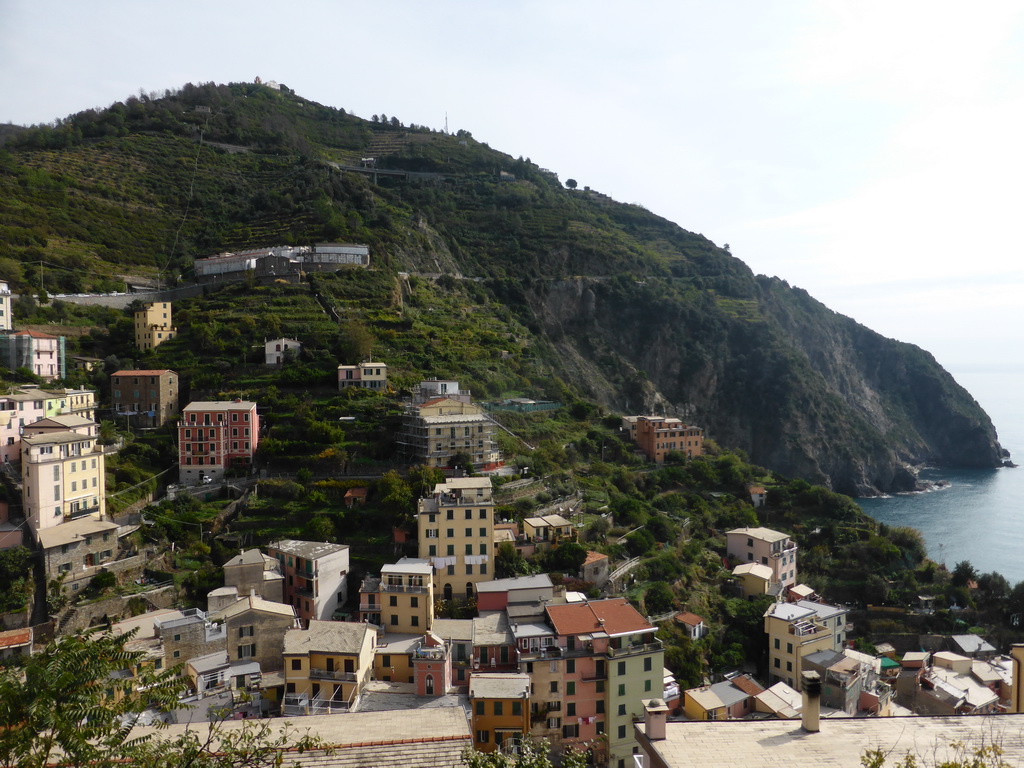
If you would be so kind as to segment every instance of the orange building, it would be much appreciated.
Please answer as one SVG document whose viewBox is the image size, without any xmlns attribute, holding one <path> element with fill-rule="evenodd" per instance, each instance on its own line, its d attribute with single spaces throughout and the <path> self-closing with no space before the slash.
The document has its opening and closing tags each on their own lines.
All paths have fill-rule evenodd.
<svg viewBox="0 0 1024 768">
<path fill-rule="evenodd" d="M 704 448 L 704 428 L 686 424 L 677 418 L 652 416 L 629 417 L 631 424 L 635 424 L 635 432 L 631 429 L 635 442 L 648 458 L 659 464 L 664 463 L 666 456 L 671 452 L 678 452 L 690 458 L 702 456 Z"/>
</svg>

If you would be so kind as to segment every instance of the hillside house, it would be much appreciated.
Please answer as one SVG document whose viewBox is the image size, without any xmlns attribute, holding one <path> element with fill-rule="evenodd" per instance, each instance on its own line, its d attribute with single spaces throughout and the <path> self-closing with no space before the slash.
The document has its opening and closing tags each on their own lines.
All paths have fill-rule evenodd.
<svg viewBox="0 0 1024 768">
<path fill-rule="evenodd" d="M 340 391 L 350 387 L 356 387 L 380 391 L 387 388 L 387 365 L 380 362 L 367 361 L 363 363 L 352 365 L 343 364 L 338 366 L 338 385 Z"/>
<path fill-rule="evenodd" d="M 179 465 L 179 482 L 191 485 L 201 483 L 207 478 L 217 481 L 222 480 L 228 470 L 250 468 L 259 440 L 260 422 L 256 403 L 239 399 L 232 401 L 194 401 L 185 407 L 178 425 Z"/>
<path fill-rule="evenodd" d="M 294 606 L 298 615 L 305 623 L 314 620 L 329 620 L 347 600 L 347 579 L 350 569 L 349 546 L 330 543 L 292 540 L 281 540 L 267 546 L 268 555 L 278 561 L 283 578 L 283 601 Z"/>
<path fill-rule="evenodd" d="M 0 332 L 0 363 L 12 371 L 25 367 L 34 374 L 47 381 L 66 377 L 65 337 L 52 335 L 36 331 L 23 330 Z"/>
<path fill-rule="evenodd" d="M 431 562 L 434 568 L 434 588 L 446 599 L 457 597 L 473 597 L 474 584 L 493 579 L 494 504 L 490 477 L 470 478 L 455 478 L 436 485 L 431 495 L 418 501 L 417 519 L 418 531 L 418 558 Z"/>
<path fill-rule="evenodd" d="M 410 404 L 406 406 L 397 438 L 399 452 L 409 463 L 442 468 L 453 468 L 462 462 L 468 462 L 477 470 L 491 470 L 501 465 L 501 456 L 494 438 L 494 423 L 479 405 L 445 397 L 437 397 L 418 404 Z"/>
<path fill-rule="evenodd" d="M 144 427 L 159 427 L 172 419 L 179 413 L 179 377 L 176 372 L 166 369 L 153 369 L 151 370 L 123 370 L 112 374 L 110 378 L 112 406 L 115 413 L 133 421 L 136 425 Z"/>
<path fill-rule="evenodd" d="M 772 569 L 772 582 L 776 582 L 784 589 L 797 585 L 797 545 L 787 534 L 762 527 L 746 527 L 727 531 L 727 554 L 731 561 L 738 564 L 747 563 L 759 563 Z"/>
<path fill-rule="evenodd" d="M 144 304 L 142 309 L 138 310 L 134 313 L 134 322 L 135 344 L 140 351 L 148 351 L 173 338 L 177 335 L 177 330 L 173 324 L 173 312 L 171 302 L 154 302 Z"/>
<path fill-rule="evenodd" d="M 302 343 L 298 340 L 287 338 L 278 338 L 270 340 L 264 342 L 265 365 L 269 367 L 279 367 L 289 360 L 296 360 L 302 349 Z"/>
<path fill-rule="evenodd" d="M 328 714 L 353 711 L 360 694 L 371 676 L 377 636 L 376 629 L 364 623 L 311 620 L 308 629 L 292 629 L 285 634 L 283 655 L 286 690 L 282 710 L 285 716 Z"/>
</svg>

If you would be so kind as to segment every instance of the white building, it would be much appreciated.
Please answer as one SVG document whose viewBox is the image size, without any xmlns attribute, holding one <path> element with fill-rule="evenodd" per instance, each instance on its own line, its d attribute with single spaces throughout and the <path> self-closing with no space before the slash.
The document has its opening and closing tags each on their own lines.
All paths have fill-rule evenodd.
<svg viewBox="0 0 1024 768">
<path fill-rule="evenodd" d="M 285 353 L 291 349 L 296 357 L 301 351 L 303 345 L 298 340 L 287 338 L 280 338 L 270 340 L 265 342 L 265 365 L 277 367 L 282 365 L 285 360 Z"/>
<path fill-rule="evenodd" d="M 0 331 L 10 331 L 13 327 L 12 302 L 11 303 L 12 295 L 7 283 L 0 280 Z"/>
</svg>

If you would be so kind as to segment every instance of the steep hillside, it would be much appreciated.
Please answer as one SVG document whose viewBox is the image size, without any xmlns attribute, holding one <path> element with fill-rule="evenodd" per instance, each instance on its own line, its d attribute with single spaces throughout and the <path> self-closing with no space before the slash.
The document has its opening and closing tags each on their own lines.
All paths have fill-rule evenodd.
<svg viewBox="0 0 1024 768">
<path fill-rule="evenodd" d="M 55 126 L 9 132 L 0 159 L 0 279 L 67 292 L 117 288 L 123 276 L 188 280 L 192 259 L 240 247 L 333 240 L 366 242 L 372 247 L 384 311 L 363 313 L 364 328 L 412 375 L 473 376 L 491 395 L 536 381 L 536 371 L 548 371 L 550 383 L 623 411 L 666 410 L 705 426 L 719 442 L 746 450 L 756 462 L 854 494 L 913 488 L 912 465 L 924 462 L 960 466 L 996 466 L 1002 458 L 993 426 L 975 401 L 923 350 L 880 337 L 778 280 L 762 278 L 715 244 L 635 205 L 619 204 L 591 190 L 565 190 L 553 173 L 491 149 L 467 134 L 449 135 L 390 121 L 369 122 L 261 85 L 189 86 L 156 100 L 132 99 L 103 111 L 73 116 Z M 457 325 L 427 328 L 428 311 L 400 299 L 416 293 L 398 272 L 439 275 L 437 307 L 463 318 L 492 352 L 468 357 L 458 352 Z M 224 295 L 228 306 L 196 308 L 195 370 L 220 343 L 214 330 L 235 309 L 244 316 L 244 296 Z M 319 330 L 321 348 L 338 352 L 341 343 Z M 375 158 L 377 173 L 352 171 L 366 156 Z M 509 363 L 494 362 L 500 347 L 515 348 Z M 502 366 L 530 366 L 530 375 L 502 372 Z"/>
</svg>

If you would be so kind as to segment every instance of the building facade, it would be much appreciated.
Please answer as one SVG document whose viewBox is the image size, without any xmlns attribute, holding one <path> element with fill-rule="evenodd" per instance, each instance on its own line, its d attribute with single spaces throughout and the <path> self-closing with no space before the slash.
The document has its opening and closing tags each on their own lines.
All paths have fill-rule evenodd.
<svg viewBox="0 0 1024 768">
<path fill-rule="evenodd" d="M 426 559 L 403 558 L 396 563 L 383 566 L 379 577 L 366 577 L 360 589 L 359 619 L 382 627 L 388 632 L 403 634 L 422 634 L 430 630 L 434 616 L 433 566 Z"/>
<path fill-rule="evenodd" d="M 472 729 L 474 736 L 474 748 L 479 752 L 490 753 L 519 742 L 530 733 L 530 700 L 531 678 L 525 674 L 503 674 L 473 673 L 469 687 Z"/>
<path fill-rule="evenodd" d="M 410 463 L 433 467 L 453 468 L 461 462 L 471 463 L 475 469 L 493 469 L 501 465 L 501 456 L 494 438 L 494 424 L 481 407 L 472 403 L 439 396 L 419 404 L 411 404 L 406 406 L 397 440 L 401 454 Z"/>
<path fill-rule="evenodd" d="M 154 302 L 145 304 L 141 310 L 137 310 L 134 314 L 134 330 L 136 347 L 143 352 L 147 351 L 176 336 L 178 330 L 173 326 L 172 309 L 172 302 Z"/>
<path fill-rule="evenodd" d="M 762 527 L 754 528 L 738 528 L 727 532 L 727 553 L 729 558 L 738 564 L 747 563 L 758 563 L 772 569 L 774 583 L 785 589 L 796 585 L 798 576 L 797 561 L 797 545 L 787 534 Z"/>
<path fill-rule="evenodd" d="M 160 427 L 178 414 L 179 408 L 179 377 L 174 371 L 165 369 L 153 370 L 127 370 L 119 371 L 111 375 L 111 393 L 113 410 L 118 414 L 122 414 L 127 418 L 134 418 L 140 426 Z"/>
<path fill-rule="evenodd" d="M 35 331 L 0 332 L 0 362 L 12 371 L 21 368 L 26 368 L 34 374 L 47 381 L 66 377 L 65 338 Z"/>
<path fill-rule="evenodd" d="M 367 361 L 356 365 L 347 365 L 343 364 L 338 366 L 338 385 L 340 391 L 350 387 L 356 387 L 380 391 L 387 388 L 387 365 L 380 362 Z"/>
<path fill-rule="evenodd" d="M 24 437 L 21 442 L 21 460 L 24 513 L 30 527 L 34 533 L 82 517 L 104 518 L 105 513 L 105 467 L 104 454 L 96 436 L 72 431 L 57 431 Z"/>
<path fill-rule="evenodd" d="M 704 432 L 703 428 L 686 424 L 677 418 L 654 416 L 626 417 L 634 421 L 629 422 L 631 435 L 638 446 L 650 460 L 660 464 L 664 462 L 669 453 L 676 452 L 691 458 L 703 455 Z"/>
<path fill-rule="evenodd" d="M 487 477 L 452 479 L 436 485 L 431 495 L 418 501 L 418 558 L 432 562 L 434 569 L 434 587 L 446 600 L 455 597 L 473 597 L 476 582 L 491 581 L 493 573 L 494 505 L 491 480 Z"/>
<path fill-rule="evenodd" d="M 0 331 L 9 331 L 13 329 L 12 296 L 8 283 L 5 281 L 0 281 Z"/>
<path fill-rule="evenodd" d="M 267 549 L 268 555 L 278 561 L 283 579 L 283 601 L 294 606 L 300 619 L 307 623 L 313 620 L 329 620 L 347 600 L 347 578 L 349 571 L 349 549 L 348 545 L 292 540 L 282 540 L 270 544 Z"/>
<path fill-rule="evenodd" d="M 295 360 L 301 351 L 303 345 L 298 340 L 286 338 L 279 338 L 265 341 L 264 345 L 265 365 L 272 367 L 279 367 L 289 360 Z"/>
<path fill-rule="evenodd" d="M 284 660 L 285 692 L 283 711 L 284 715 L 328 714 L 351 711 L 355 707 L 359 694 L 371 677 L 377 633 L 375 628 L 363 623 L 312 620 L 307 629 L 292 629 L 285 634 L 283 656 Z"/>
<path fill-rule="evenodd" d="M 221 481 L 229 468 L 249 468 L 259 440 L 259 418 L 255 402 L 236 400 L 232 401 L 195 401 L 184 408 L 178 426 L 179 460 L 179 482 L 187 484 L 199 483 L 206 477 Z"/>
<path fill-rule="evenodd" d="M 818 651 L 842 651 L 846 637 L 845 624 L 846 609 L 809 601 L 799 601 L 795 603 L 773 603 L 765 613 L 765 631 L 768 636 L 769 650 L 769 673 L 771 682 L 781 681 L 798 691 L 801 684 L 801 674 L 804 670 L 804 658 Z"/>
</svg>

